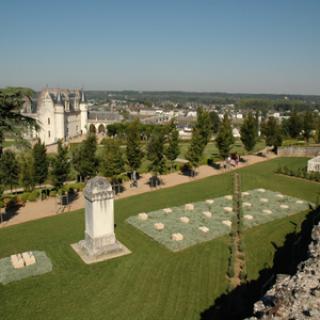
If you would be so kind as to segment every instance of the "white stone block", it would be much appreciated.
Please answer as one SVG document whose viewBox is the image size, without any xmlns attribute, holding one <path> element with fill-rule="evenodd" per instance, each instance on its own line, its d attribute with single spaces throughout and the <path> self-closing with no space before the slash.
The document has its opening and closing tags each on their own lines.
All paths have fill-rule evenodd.
<svg viewBox="0 0 320 320">
<path fill-rule="evenodd" d="M 139 213 L 138 215 L 138 219 L 141 220 L 145 221 L 146 220 L 148 219 L 148 214 L 144 213 Z"/>
<path fill-rule="evenodd" d="M 266 198 L 260 198 L 260 202 L 264 203 L 268 203 L 270 201 Z"/>
<path fill-rule="evenodd" d="M 266 190 L 262 188 L 257 189 L 258 192 L 264 193 Z"/>
<path fill-rule="evenodd" d="M 233 211 L 232 207 L 224 207 L 224 212 L 229 213 L 231 213 Z"/>
<path fill-rule="evenodd" d="M 252 204 L 248 202 L 243 202 L 243 207 L 252 207 Z"/>
<path fill-rule="evenodd" d="M 242 192 L 242 196 L 249 196 L 251 194 L 248 192 Z"/>
<path fill-rule="evenodd" d="M 154 228 L 159 231 L 163 230 L 165 226 L 163 223 L 159 222 L 158 223 L 154 223 Z"/>
<path fill-rule="evenodd" d="M 205 226 L 200 226 L 202 227 L 197 228 L 204 233 L 208 233 L 209 232 L 209 228 Z"/>
<path fill-rule="evenodd" d="M 25 265 L 27 266 L 35 264 L 36 262 L 35 258 L 32 252 L 28 251 L 30 252 L 23 252 L 22 255 L 24 262 Z"/>
<path fill-rule="evenodd" d="M 232 222 L 229 220 L 223 220 L 222 223 L 227 226 L 230 227 L 232 226 Z"/>
<path fill-rule="evenodd" d="M 281 203 L 280 208 L 284 209 L 288 209 L 290 207 L 288 205 L 282 204 Z"/>
<path fill-rule="evenodd" d="M 183 216 L 184 217 L 180 217 L 180 221 L 183 223 L 189 223 L 190 221 L 191 220 L 187 217 Z"/>
<path fill-rule="evenodd" d="M 190 211 L 194 210 L 194 205 L 190 203 L 185 205 L 185 209 L 186 211 Z"/>
<path fill-rule="evenodd" d="M 282 194 L 278 194 L 275 196 L 281 199 L 285 198 L 284 197 L 284 195 Z"/>
<path fill-rule="evenodd" d="M 299 204 L 303 204 L 305 202 L 301 200 L 297 200 L 296 203 Z"/>
<path fill-rule="evenodd" d="M 268 214 L 272 214 L 272 211 L 268 209 L 264 209 L 263 212 L 263 213 Z"/>
<path fill-rule="evenodd" d="M 173 233 L 171 237 L 172 240 L 177 241 L 182 241 L 184 238 L 182 234 L 180 233 Z"/>
<path fill-rule="evenodd" d="M 210 218 L 212 217 L 212 213 L 209 211 L 204 211 L 203 214 L 205 217 Z"/>
<path fill-rule="evenodd" d="M 164 213 L 169 214 L 167 213 L 172 213 L 172 209 L 170 208 L 167 208 L 163 209 Z"/>
<path fill-rule="evenodd" d="M 253 220 L 253 216 L 251 215 L 244 215 L 244 218 L 248 220 Z"/>
<path fill-rule="evenodd" d="M 225 198 L 223 199 L 228 200 L 232 200 L 233 199 L 232 195 L 227 195 L 223 197 Z"/>
<path fill-rule="evenodd" d="M 11 254 L 10 260 L 11 258 L 11 263 L 14 269 L 20 269 L 24 267 L 25 266 L 24 263 L 24 259 L 23 259 L 21 254 L 19 253 L 20 254 L 12 255 Z"/>
<path fill-rule="evenodd" d="M 206 202 L 208 204 L 213 204 L 214 202 L 214 200 L 212 199 L 207 199 Z"/>
</svg>

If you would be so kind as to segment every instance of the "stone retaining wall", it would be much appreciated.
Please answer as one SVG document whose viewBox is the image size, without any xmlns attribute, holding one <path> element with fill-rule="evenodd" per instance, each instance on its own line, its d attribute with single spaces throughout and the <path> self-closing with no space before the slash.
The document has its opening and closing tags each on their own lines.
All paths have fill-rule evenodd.
<svg viewBox="0 0 320 320">
<path fill-rule="evenodd" d="M 320 154 L 320 145 L 316 145 L 318 146 L 307 146 L 309 147 L 297 146 L 279 147 L 278 150 L 278 155 L 281 156 L 297 156 L 297 157 L 301 156 L 312 157 L 316 156 Z"/>
</svg>

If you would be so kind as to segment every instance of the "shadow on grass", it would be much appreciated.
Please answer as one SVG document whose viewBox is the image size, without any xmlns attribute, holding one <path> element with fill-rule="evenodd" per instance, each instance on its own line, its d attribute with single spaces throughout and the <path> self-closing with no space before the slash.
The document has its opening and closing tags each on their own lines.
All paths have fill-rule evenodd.
<svg viewBox="0 0 320 320">
<path fill-rule="evenodd" d="M 272 268 L 266 268 L 260 271 L 258 279 L 249 281 L 237 287 L 231 291 L 222 295 L 216 299 L 214 304 L 206 310 L 201 313 L 201 319 L 204 320 L 226 319 L 231 320 L 235 319 L 237 320 L 252 316 L 254 303 L 258 300 L 274 285 L 277 274 L 287 274 L 292 275 L 297 272 L 297 265 L 308 258 L 308 247 L 311 241 L 311 233 L 313 226 L 320 221 L 320 205 L 315 209 L 311 208 L 301 226 L 301 232 L 295 231 L 287 235 L 283 246 L 279 247 L 274 243 L 272 244 L 276 250 L 274 257 Z M 296 227 L 298 226 L 293 222 L 291 222 Z"/>
</svg>

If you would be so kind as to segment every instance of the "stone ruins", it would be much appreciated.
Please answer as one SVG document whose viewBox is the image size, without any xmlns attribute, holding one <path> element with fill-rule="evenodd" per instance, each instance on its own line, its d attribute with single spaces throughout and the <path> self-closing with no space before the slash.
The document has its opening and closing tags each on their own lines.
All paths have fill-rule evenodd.
<svg viewBox="0 0 320 320">
<path fill-rule="evenodd" d="M 254 305 L 254 317 L 251 317 L 250 320 L 263 319 L 261 320 L 272 319 L 284 320 L 291 319 L 309 319 L 320 320 L 320 223 L 312 230 L 312 238 L 313 240 L 309 246 L 309 259 L 300 263 L 297 273 L 293 276 L 285 275 L 279 275 L 275 284 L 265 295 L 263 298 Z"/>
</svg>

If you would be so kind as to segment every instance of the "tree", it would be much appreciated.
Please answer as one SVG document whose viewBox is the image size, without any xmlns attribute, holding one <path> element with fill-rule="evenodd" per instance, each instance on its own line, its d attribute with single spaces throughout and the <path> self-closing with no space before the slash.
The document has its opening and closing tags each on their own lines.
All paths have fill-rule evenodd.
<svg viewBox="0 0 320 320">
<path fill-rule="evenodd" d="M 34 171 L 36 167 L 34 164 L 34 160 L 32 154 L 30 153 L 25 153 L 20 155 L 19 163 L 20 171 L 20 182 L 23 187 L 24 187 L 25 191 L 32 191 L 35 185 L 36 181 L 35 173 Z"/>
<path fill-rule="evenodd" d="M 262 135 L 265 137 L 265 141 L 267 146 L 273 146 L 276 153 L 278 147 L 281 146 L 282 142 L 281 126 L 280 126 L 275 118 L 271 116 L 272 117 L 269 117 L 267 121 L 263 123 L 261 127 L 262 131 Z"/>
<path fill-rule="evenodd" d="M 3 199 L 3 195 L 4 189 L 3 185 L 0 184 L 0 223 L 4 222 L 3 221 L 2 209 L 5 205 Z"/>
<path fill-rule="evenodd" d="M 7 151 L 4 151 L 0 160 L 0 178 L 1 184 L 5 186 L 9 186 L 12 191 L 13 187 L 13 186 L 17 186 L 19 181 L 19 164 L 16 158 L 15 153 L 10 150 L 5 150 Z"/>
<path fill-rule="evenodd" d="M 253 116 L 252 112 L 248 112 L 250 113 L 246 116 L 240 129 L 241 139 L 242 142 L 244 146 L 247 151 L 252 151 L 257 141 L 257 130 L 256 126 L 257 126 L 255 117 Z"/>
<path fill-rule="evenodd" d="M 166 154 L 167 159 L 171 161 L 171 168 L 173 168 L 173 163 L 174 161 L 178 156 L 180 152 L 179 145 L 179 133 L 177 129 L 174 121 L 172 121 L 170 125 L 170 128 L 167 139 L 168 145 L 168 146 L 165 151 L 165 156 Z"/>
<path fill-rule="evenodd" d="M 41 143 L 40 139 L 38 139 L 38 140 L 33 147 L 32 152 L 33 169 L 34 177 L 34 182 L 37 184 L 43 184 L 46 180 L 48 176 L 48 169 L 49 163 L 48 161 L 46 147 L 44 143 Z"/>
<path fill-rule="evenodd" d="M 33 94 L 31 89 L 15 88 L 8 88 L 6 89 L 1 89 L 0 92 L 0 158 L 3 152 L 3 147 L 5 136 L 5 134 L 8 134 L 15 139 L 17 145 L 29 146 L 28 141 L 24 137 L 25 133 L 31 130 L 35 130 L 40 129 L 35 119 L 22 115 L 20 112 L 24 102 L 24 96 Z"/>
<path fill-rule="evenodd" d="M 209 115 L 210 114 L 201 107 L 200 106 L 197 110 L 197 120 L 195 126 L 196 130 L 198 130 L 201 137 L 201 142 L 204 149 L 206 145 L 207 145 L 210 139 L 211 133 L 211 123 Z"/>
<path fill-rule="evenodd" d="M 129 167 L 131 171 L 138 170 L 141 165 L 141 162 L 143 157 L 143 153 L 140 146 L 140 139 L 139 126 L 140 122 L 137 120 L 135 120 L 128 125 L 127 130 L 127 139 L 126 154 Z"/>
<path fill-rule="evenodd" d="M 230 151 L 234 142 L 234 138 L 232 132 L 231 122 L 230 121 L 227 113 L 225 113 L 218 133 L 216 139 L 215 139 L 217 147 L 219 151 L 220 156 L 224 158 L 225 159 L 230 153 Z"/>
<path fill-rule="evenodd" d="M 185 155 L 186 160 L 188 160 L 192 167 L 193 168 L 197 168 L 199 165 L 204 150 L 203 141 L 200 132 L 195 128 L 193 128 L 191 142 L 189 147 Z"/>
<path fill-rule="evenodd" d="M 109 177 L 113 179 L 117 179 L 117 175 L 118 176 L 125 171 L 124 166 L 124 162 L 122 153 L 119 142 L 115 140 L 111 139 L 105 139 L 103 145 L 103 149 L 101 153 L 100 166 L 100 171 L 103 176 Z"/>
<path fill-rule="evenodd" d="M 164 172 L 165 167 L 164 148 L 164 144 L 165 140 L 163 131 L 159 130 L 155 130 L 157 131 L 154 131 L 149 140 L 147 147 L 147 157 L 151 162 L 149 168 L 154 174 L 156 177 L 158 173 L 161 174 Z"/>
<path fill-rule="evenodd" d="M 98 164 L 98 160 L 96 156 L 97 144 L 96 134 L 89 133 L 84 141 L 77 147 L 72 151 L 72 162 L 73 166 L 78 173 L 81 181 L 82 181 L 88 177 L 91 177 L 96 175 Z"/>
<path fill-rule="evenodd" d="M 314 128 L 314 117 L 312 112 L 308 111 L 307 110 L 304 114 L 303 119 L 303 125 L 302 127 L 303 131 L 303 135 L 307 143 L 308 143 L 310 138 L 311 138 L 313 128 Z"/>
<path fill-rule="evenodd" d="M 211 124 L 211 129 L 213 134 L 217 134 L 219 130 L 221 121 L 220 120 L 218 113 L 214 111 L 211 111 L 209 114 L 209 116 Z"/>
<path fill-rule="evenodd" d="M 52 166 L 51 171 L 52 181 L 55 187 L 60 189 L 63 185 L 65 181 L 67 181 L 70 170 L 70 163 L 68 155 L 68 147 L 63 145 L 61 140 L 59 140 L 58 143 L 58 151 L 54 158 L 52 160 Z"/>
<path fill-rule="evenodd" d="M 302 128 L 302 123 L 301 118 L 295 111 L 293 112 L 292 112 L 288 120 L 287 125 L 287 130 L 290 137 L 295 139 L 296 138 L 300 135 Z"/>
</svg>

